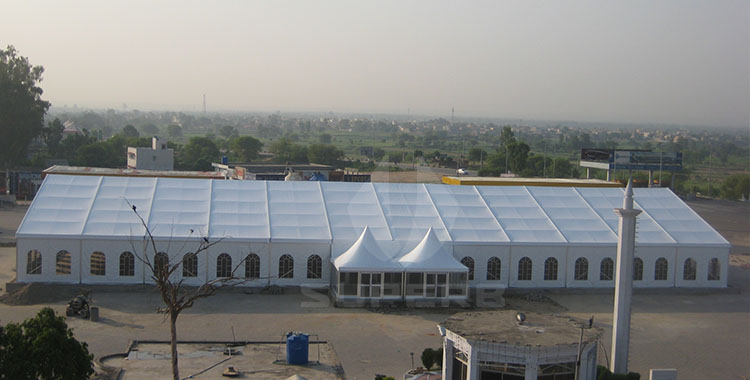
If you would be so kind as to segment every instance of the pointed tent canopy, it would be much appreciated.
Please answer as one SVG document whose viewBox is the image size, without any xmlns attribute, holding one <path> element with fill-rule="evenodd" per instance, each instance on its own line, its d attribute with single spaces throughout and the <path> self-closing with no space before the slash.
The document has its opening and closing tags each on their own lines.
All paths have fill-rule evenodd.
<svg viewBox="0 0 750 380">
<path fill-rule="evenodd" d="M 401 265 L 397 262 L 387 260 L 386 256 L 378 245 L 368 227 L 366 226 L 358 239 L 350 248 L 335 259 L 334 264 L 335 268 L 340 271 L 356 272 L 361 271 L 402 271 Z"/>
<path fill-rule="evenodd" d="M 421 272 L 432 271 L 455 272 L 467 272 L 468 268 L 455 259 L 447 246 L 439 241 L 432 228 L 430 228 L 425 236 L 419 244 L 412 250 L 401 258 L 399 261 L 406 272 Z"/>
</svg>

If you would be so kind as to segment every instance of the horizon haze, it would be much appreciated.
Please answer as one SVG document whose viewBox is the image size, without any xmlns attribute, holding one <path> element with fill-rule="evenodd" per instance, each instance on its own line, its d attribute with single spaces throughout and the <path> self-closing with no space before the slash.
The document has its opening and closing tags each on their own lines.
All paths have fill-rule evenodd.
<svg viewBox="0 0 750 380">
<path fill-rule="evenodd" d="M 475 2 L 431 1 L 398 2 L 292 1 L 258 2 L 225 1 L 215 2 L 145 1 L 5 2 L 0 32 L 2 49 L 12 44 L 35 65 L 44 66 L 43 96 L 55 106 L 200 111 L 205 93 L 209 111 L 277 111 L 448 115 L 454 106 L 457 116 L 638 124 L 750 127 L 750 4 L 746 1 L 675 1 L 606 3 L 587 1 L 546 2 L 532 1 Z"/>
</svg>

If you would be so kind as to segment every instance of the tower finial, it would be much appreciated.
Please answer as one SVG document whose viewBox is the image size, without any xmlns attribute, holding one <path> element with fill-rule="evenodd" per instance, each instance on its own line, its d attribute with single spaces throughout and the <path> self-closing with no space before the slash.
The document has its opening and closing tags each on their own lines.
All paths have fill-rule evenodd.
<svg viewBox="0 0 750 380">
<path fill-rule="evenodd" d="M 629 177 L 627 185 L 625 191 L 625 196 L 623 202 L 623 209 L 629 210 L 633 209 L 633 198 L 632 181 L 632 177 Z"/>
</svg>

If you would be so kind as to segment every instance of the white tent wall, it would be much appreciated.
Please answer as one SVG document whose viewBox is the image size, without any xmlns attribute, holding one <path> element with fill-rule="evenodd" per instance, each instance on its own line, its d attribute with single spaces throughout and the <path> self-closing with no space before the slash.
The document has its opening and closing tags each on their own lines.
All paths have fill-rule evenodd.
<svg viewBox="0 0 750 380">
<path fill-rule="evenodd" d="M 88 239 L 82 240 L 80 251 L 82 262 L 81 283 L 90 284 L 141 284 L 144 282 L 143 269 L 143 264 L 138 257 L 143 249 L 143 240 L 139 238 L 132 241 L 119 239 L 115 240 L 105 239 Z M 134 276 L 120 276 L 120 255 L 124 252 L 131 252 L 134 256 Z M 94 252 L 102 252 L 105 256 L 105 275 L 93 275 L 91 269 L 91 257 Z"/>
<path fill-rule="evenodd" d="M 265 264 L 270 266 L 271 282 L 273 284 L 284 286 L 298 286 L 303 285 L 317 287 L 327 287 L 329 284 L 330 272 L 329 268 L 331 247 L 330 243 L 278 243 L 272 242 L 270 248 L 270 262 Z M 318 255 L 321 259 L 322 267 L 321 279 L 313 279 L 307 278 L 307 266 L 308 258 L 312 255 Z M 279 278 L 279 260 L 284 254 L 292 256 L 294 263 L 294 267 L 293 278 Z"/>
<path fill-rule="evenodd" d="M 200 276 L 203 280 L 203 282 L 217 279 L 217 268 L 219 256 L 224 253 L 228 254 L 231 258 L 231 270 L 234 270 L 234 277 L 242 279 L 241 286 L 264 286 L 268 284 L 269 270 L 268 266 L 269 260 L 269 243 L 254 243 L 225 240 L 213 246 L 202 255 L 207 262 L 207 272 L 204 276 Z M 260 277 L 255 279 L 248 279 L 245 281 L 245 260 L 250 253 L 258 255 L 260 262 Z"/>
<path fill-rule="evenodd" d="M 17 259 L 16 270 L 17 276 L 16 281 L 21 282 L 47 282 L 76 283 L 80 282 L 81 265 L 80 258 L 80 250 L 81 240 L 77 239 L 72 239 L 52 238 L 48 239 L 40 238 L 25 238 L 17 240 Z M 63 250 L 69 252 L 71 256 L 71 273 L 66 275 L 56 274 L 56 257 L 57 253 Z M 28 261 L 27 256 L 31 250 L 36 250 L 40 252 L 42 256 L 42 268 L 40 274 L 27 274 L 27 265 Z"/>
<path fill-rule="evenodd" d="M 509 268 L 510 246 L 506 245 L 489 246 L 479 245 L 454 245 L 453 250 L 454 257 L 460 261 L 465 257 L 471 257 L 474 261 L 474 279 L 468 283 L 470 287 L 474 287 L 479 284 L 488 284 L 506 287 L 509 285 Z M 499 280 L 487 280 L 488 260 L 493 257 L 497 257 L 501 262 L 501 271 Z"/>
<path fill-rule="evenodd" d="M 502 264 L 509 268 L 509 287 L 525 288 L 546 287 L 564 287 L 565 281 L 565 275 L 563 270 L 566 256 L 566 247 L 553 245 L 545 246 L 521 245 L 511 247 L 509 261 Z M 558 281 L 544 281 L 544 261 L 551 256 L 558 260 Z M 532 276 L 531 280 L 519 280 L 518 276 L 519 272 L 519 262 L 523 257 L 528 257 L 532 262 Z"/>
<path fill-rule="evenodd" d="M 635 257 L 643 260 L 643 279 L 640 281 L 633 281 L 634 287 L 675 287 L 676 259 L 677 248 L 672 246 L 640 246 L 636 245 L 635 250 Z M 655 280 L 656 261 L 660 258 L 665 258 L 668 264 L 667 280 Z"/>
<path fill-rule="evenodd" d="M 729 252 L 728 248 L 716 247 L 678 247 L 675 265 L 676 271 L 675 286 L 680 287 L 727 287 L 727 276 Z M 690 258 L 695 259 L 697 266 L 695 280 L 684 280 L 685 261 Z M 718 259 L 720 271 L 718 280 L 709 280 L 709 269 L 710 261 L 715 258 Z"/>
<path fill-rule="evenodd" d="M 616 262 L 617 245 L 596 245 L 594 246 L 569 246 L 567 256 L 567 273 L 566 286 L 571 288 L 586 287 L 614 287 L 614 280 L 610 281 L 604 281 L 600 280 L 600 271 L 603 258 L 610 258 Z M 584 280 L 577 280 L 575 274 L 575 263 L 580 258 L 586 258 L 588 265 L 587 278 Z M 616 267 L 613 273 L 616 273 Z"/>
</svg>

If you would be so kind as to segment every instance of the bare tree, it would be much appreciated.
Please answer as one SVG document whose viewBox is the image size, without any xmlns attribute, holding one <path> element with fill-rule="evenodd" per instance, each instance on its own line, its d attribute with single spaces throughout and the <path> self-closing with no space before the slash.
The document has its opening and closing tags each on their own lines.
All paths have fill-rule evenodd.
<svg viewBox="0 0 750 380">
<path fill-rule="evenodd" d="M 182 311 L 193 306 L 196 300 L 212 296 L 220 289 L 235 286 L 246 281 L 235 276 L 236 271 L 246 260 L 241 260 L 232 270 L 229 277 L 218 278 L 203 283 L 199 286 L 185 286 L 183 277 L 174 275 L 177 270 L 183 266 L 182 254 L 174 255 L 174 259 L 160 255 L 153 235 L 148 225 L 138 212 L 136 206 L 126 200 L 145 230 L 142 254 L 136 253 L 136 257 L 144 264 L 144 269 L 149 271 L 152 280 L 159 291 L 163 302 L 165 306 L 158 309 L 158 313 L 163 313 L 169 320 L 170 330 L 171 359 L 173 380 L 179 380 L 176 321 Z M 212 241 L 206 236 L 200 236 L 198 248 L 191 252 L 196 258 L 213 246 L 219 243 L 222 239 Z M 149 250 L 153 251 L 153 261 L 149 256 Z M 192 236 L 194 232 L 191 228 L 190 235 Z"/>
</svg>

